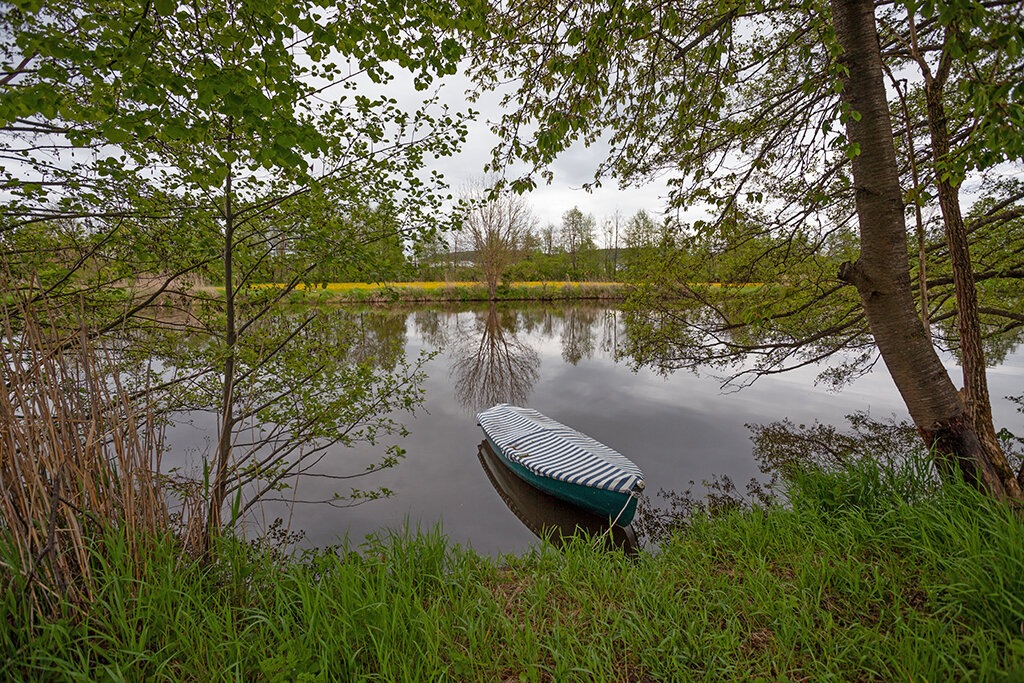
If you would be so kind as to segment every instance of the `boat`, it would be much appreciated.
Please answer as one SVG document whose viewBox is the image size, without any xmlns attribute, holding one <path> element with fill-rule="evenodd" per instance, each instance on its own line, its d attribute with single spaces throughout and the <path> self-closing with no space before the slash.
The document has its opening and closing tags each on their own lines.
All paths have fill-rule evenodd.
<svg viewBox="0 0 1024 683">
<path fill-rule="evenodd" d="M 502 403 L 477 414 L 477 419 L 491 447 L 505 465 L 526 482 L 545 492 L 581 507 L 611 521 L 613 525 L 627 526 L 635 515 L 638 498 L 645 485 L 641 470 L 629 459 L 607 446 L 534 410 Z"/>
<path fill-rule="evenodd" d="M 628 555 L 635 555 L 641 546 L 631 526 L 609 525 L 609 517 L 602 517 L 571 503 L 551 495 L 529 484 L 514 473 L 496 453 L 487 440 L 482 440 L 478 447 L 478 457 L 488 479 L 510 511 L 535 535 L 557 547 L 562 547 L 571 539 L 580 535 L 592 538 L 602 538 L 607 549 L 620 549 Z"/>
</svg>

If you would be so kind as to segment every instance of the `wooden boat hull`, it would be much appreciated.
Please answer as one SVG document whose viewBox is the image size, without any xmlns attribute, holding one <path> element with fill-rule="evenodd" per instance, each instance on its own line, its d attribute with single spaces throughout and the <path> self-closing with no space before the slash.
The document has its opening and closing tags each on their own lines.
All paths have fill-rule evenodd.
<svg viewBox="0 0 1024 683">
<path fill-rule="evenodd" d="M 487 443 L 493 451 L 510 470 L 526 482 L 546 493 L 581 507 L 613 522 L 619 526 L 628 526 L 635 515 L 637 504 L 637 498 L 628 492 L 608 490 L 562 481 L 536 474 L 521 464 L 509 458 L 485 431 Z"/>
</svg>

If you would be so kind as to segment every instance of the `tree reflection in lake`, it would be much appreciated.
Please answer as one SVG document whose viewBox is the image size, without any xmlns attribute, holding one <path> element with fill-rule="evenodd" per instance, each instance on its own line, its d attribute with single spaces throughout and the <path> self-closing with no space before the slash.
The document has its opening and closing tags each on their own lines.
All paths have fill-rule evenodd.
<svg viewBox="0 0 1024 683">
<path fill-rule="evenodd" d="M 767 424 L 746 425 L 752 433 L 753 455 L 761 471 L 777 479 L 791 480 L 796 473 L 812 471 L 841 471 L 859 462 L 870 461 L 887 468 L 898 468 L 906 465 L 908 461 L 926 458 L 927 451 L 913 425 L 906 421 L 872 419 L 866 412 L 858 412 L 845 416 L 848 426 L 845 430 L 835 425 L 816 422 L 810 425 L 798 425 L 787 419 Z"/>
<path fill-rule="evenodd" d="M 499 403 L 525 404 L 539 376 L 540 357 L 536 351 L 519 337 L 516 312 L 497 308 L 492 302 L 486 312 L 475 312 L 467 322 L 462 315 L 456 318 L 448 348 L 451 359 L 450 373 L 453 380 L 456 395 L 460 403 L 473 413 Z"/>
<path fill-rule="evenodd" d="M 711 516 L 730 510 L 763 507 L 786 499 L 787 487 L 802 476 L 814 472 L 833 473 L 862 467 L 878 474 L 876 485 L 881 489 L 907 499 L 921 494 L 940 483 L 916 429 L 910 422 L 894 419 L 874 419 L 866 412 L 856 412 L 846 416 L 846 427 L 814 421 L 811 425 L 795 423 L 788 419 L 762 424 L 747 424 L 753 444 L 752 454 L 763 477 L 748 482 L 745 492 L 741 492 L 730 477 L 722 474 L 700 484 L 704 491 L 696 491 L 694 482 L 684 491 L 659 491 L 657 495 L 664 503 L 656 506 L 649 497 L 642 500 L 633 524 L 639 537 L 647 542 L 660 543 L 675 529 L 684 529 L 694 517 Z M 1016 469 L 1024 462 L 1024 441 L 1004 430 L 1003 447 L 1012 466 Z"/>
<path fill-rule="evenodd" d="M 564 361 L 575 366 L 581 359 L 590 358 L 594 352 L 594 338 L 593 331 L 599 315 L 597 310 L 575 306 L 565 311 L 562 322 L 561 340 L 562 357 Z"/>
<path fill-rule="evenodd" d="M 601 312 L 601 319 L 600 330 L 601 336 L 599 346 L 601 352 L 607 356 L 616 357 L 619 347 L 620 320 L 619 311 L 615 309 L 609 309 Z"/>
<path fill-rule="evenodd" d="M 747 424 L 753 443 L 753 456 L 763 477 L 748 481 L 745 491 L 741 491 L 729 476 L 722 474 L 701 482 L 700 488 L 691 480 L 686 490 L 659 490 L 657 496 L 663 502 L 656 506 L 650 498 L 642 500 L 633 523 L 639 537 L 650 543 L 664 542 L 673 530 L 684 529 L 696 518 L 711 516 L 734 510 L 765 507 L 785 498 L 786 487 L 800 474 L 811 472 L 837 472 L 859 464 L 870 464 L 880 469 L 897 470 L 915 462 L 927 462 L 927 454 L 915 428 L 906 421 L 872 419 L 867 413 L 857 412 L 846 416 L 848 429 L 815 421 L 812 425 L 796 424 L 789 419 L 763 424 Z"/>
<path fill-rule="evenodd" d="M 351 312 L 336 308 L 331 314 L 346 320 L 353 331 L 351 343 L 352 351 L 349 358 L 355 363 L 368 363 L 377 367 L 387 367 L 392 365 L 404 354 L 407 341 L 405 312 L 374 309 Z"/>
<path fill-rule="evenodd" d="M 418 309 L 412 313 L 413 324 L 416 332 L 425 343 L 439 350 L 445 346 L 447 337 L 445 321 L 445 314 L 433 309 Z"/>
<path fill-rule="evenodd" d="M 489 554 L 527 549 L 534 535 L 510 515 L 476 461 L 475 450 L 482 434 L 471 415 L 491 403 L 512 402 L 531 406 L 623 452 L 645 470 L 655 506 L 664 511 L 671 503 L 654 495 L 659 488 L 684 492 L 692 478 L 692 498 L 707 506 L 728 505 L 725 491 L 704 490 L 702 480 L 725 482 L 727 474 L 747 500 L 744 484 L 752 477 L 768 482 L 751 455 L 751 432 L 744 424 L 767 425 L 779 463 L 815 439 L 837 443 L 831 433 L 802 431 L 799 424 L 833 423 L 848 432 L 842 417 L 870 404 L 873 417 L 902 409 L 902 402 L 885 373 L 864 376 L 841 394 L 827 393 L 812 382 L 823 366 L 797 370 L 799 383 L 790 376 L 766 376 L 740 393 L 722 392 L 715 362 L 667 377 L 637 365 L 627 352 L 634 315 L 587 302 L 497 305 L 493 311 L 486 302 L 429 307 L 394 306 L 386 308 L 327 306 L 287 349 L 290 358 L 328 353 L 346 361 L 371 358 L 392 373 L 402 369 L 391 364 L 396 357 L 414 365 L 421 351 L 441 351 L 426 362 L 422 412 L 407 422 L 409 435 L 379 433 L 375 443 L 330 446 L 315 476 L 305 476 L 267 505 L 266 518 L 292 518 L 292 528 L 306 530 L 309 544 L 327 544 L 347 531 L 354 540 L 383 526 L 399 527 L 408 518 L 429 526 L 443 519 L 445 532 Z M 349 491 L 349 476 L 380 462 L 392 445 L 407 451 L 397 467 L 377 471 L 364 483 L 394 492 L 394 497 L 335 513 L 320 506 L 291 504 L 295 501 L 331 500 Z M 196 414 L 198 429 L 184 427 L 173 432 L 164 465 L 177 468 L 199 459 L 183 454 L 204 450 L 203 436 L 213 430 Z M 993 396 L 1017 395 L 1024 372 L 1024 354 L 1016 353 L 993 373 Z M 1024 437 L 1020 412 L 1004 402 L 998 406 L 1001 425 Z M 290 380 L 291 366 L 261 368 L 261 376 L 278 383 Z M 319 431 L 327 432 L 320 417 L 332 408 L 336 395 L 325 391 L 322 410 L 308 416 Z M 297 376 L 296 390 L 321 393 L 324 378 L 315 377 L 312 384 Z M 213 352 L 187 347 L 178 338 L 175 350 L 188 355 Z M 268 344 L 281 339 L 275 328 L 261 335 Z M 289 315 L 308 315 L 311 307 L 288 307 Z M 359 339 L 359 349 L 341 345 L 347 339 Z M 772 425 L 787 416 L 793 424 Z M 269 418 L 260 427 L 278 428 Z M 307 439 L 304 451 L 317 447 Z M 188 467 L 199 478 L 203 469 Z"/>
<path fill-rule="evenodd" d="M 233 385 L 231 469 L 224 479 L 225 492 L 232 504 L 232 523 L 255 524 L 264 503 L 324 502 L 339 508 L 390 495 L 388 490 L 375 482 L 376 473 L 397 465 L 404 452 L 397 441 L 407 433 L 402 423 L 422 401 L 421 385 L 428 378 L 423 371 L 427 356 L 407 358 L 406 313 L 398 311 L 344 309 L 330 306 L 279 306 L 252 320 L 249 335 L 234 346 L 238 382 Z M 209 418 L 220 410 L 223 387 L 216 360 L 223 351 L 214 337 L 184 336 L 158 328 L 138 331 L 121 349 L 124 366 L 133 360 L 138 368 L 126 383 L 130 390 L 143 392 L 156 380 L 170 388 L 153 407 L 168 424 L 168 437 L 163 454 L 163 471 L 172 485 L 183 491 L 203 491 L 214 455 L 212 437 L 219 436 L 217 424 Z M 315 497 L 297 496 L 298 486 L 314 478 L 331 483 Z M 353 482 L 369 476 L 370 488 L 354 489 Z M 391 445 L 378 445 L 380 439 L 396 440 Z"/>
</svg>

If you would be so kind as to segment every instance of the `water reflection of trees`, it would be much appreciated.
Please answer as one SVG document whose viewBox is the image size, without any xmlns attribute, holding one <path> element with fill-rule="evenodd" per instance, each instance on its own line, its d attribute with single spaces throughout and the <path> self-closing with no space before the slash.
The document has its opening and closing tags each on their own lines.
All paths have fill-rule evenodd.
<svg viewBox="0 0 1024 683">
<path fill-rule="evenodd" d="M 352 312 L 344 309 L 334 309 L 331 314 L 346 322 L 351 335 L 347 342 L 351 350 L 350 357 L 354 363 L 369 363 L 379 367 L 390 367 L 404 354 L 406 343 L 406 313 L 399 311 L 391 311 L 378 309 Z"/>
<path fill-rule="evenodd" d="M 340 452 L 337 447 L 379 443 L 385 436 L 405 433 L 397 413 L 415 408 L 422 400 L 419 385 L 424 381 L 423 358 L 405 361 L 406 314 L 402 312 L 310 306 L 279 306 L 251 323 L 251 333 L 235 347 L 239 380 L 234 387 L 233 419 L 237 428 L 232 450 L 233 470 L 227 482 L 227 492 L 239 495 L 238 512 L 243 513 L 260 501 L 277 500 L 274 496 L 287 487 L 293 487 L 301 475 L 343 480 L 349 490 L 353 479 L 396 464 L 402 452 L 397 446 L 380 449 L 373 464 L 361 463 L 346 474 L 338 474 L 338 466 L 317 469 L 317 465 Z M 130 390 L 143 391 L 156 381 L 169 388 L 155 407 L 171 423 L 187 424 L 217 410 L 222 385 L 215 368 L 220 348 L 210 337 L 155 330 L 146 338 L 137 332 L 123 354 L 126 362 L 137 357 L 138 370 L 125 382 Z M 199 481 L 211 453 L 200 450 L 200 462 L 185 462 L 175 478 L 182 487 Z M 383 489 L 371 489 L 345 497 L 333 496 L 328 500 L 334 505 L 351 505 L 382 495 Z"/>
<path fill-rule="evenodd" d="M 417 335 L 428 345 L 439 349 L 445 347 L 447 338 L 444 314 L 436 310 L 430 309 L 416 309 L 413 314 L 412 321 Z"/>
<path fill-rule="evenodd" d="M 565 311 L 562 322 L 561 337 L 561 354 L 564 361 L 574 366 L 582 359 L 592 357 L 595 348 L 594 339 L 594 330 L 600 313 L 597 309 L 573 307 Z"/>
<path fill-rule="evenodd" d="M 599 345 L 602 352 L 614 356 L 619 337 L 620 319 L 618 312 L 595 307 L 538 305 L 518 307 L 513 309 L 492 305 L 487 309 L 456 314 L 446 327 L 441 313 L 419 311 L 414 318 L 417 331 L 427 342 L 436 346 L 447 344 L 452 361 L 451 372 L 458 401 L 473 411 L 503 402 L 525 403 L 539 377 L 539 354 L 523 339 L 528 336 L 558 340 L 563 361 L 572 365 L 593 356 Z"/>
<path fill-rule="evenodd" d="M 836 473 L 863 468 L 865 472 L 878 471 L 877 486 L 905 497 L 918 495 L 938 483 L 927 450 L 911 422 L 894 419 L 877 419 L 864 412 L 857 412 L 846 416 L 846 425 L 827 424 L 816 421 L 812 424 L 796 424 L 787 419 L 766 424 L 747 425 L 753 444 L 752 455 L 761 473 L 759 478 L 750 480 L 743 491 L 727 476 L 719 475 L 703 482 L 699 487 L 692 482 L 685 491 L 657 491 L 658 504 L 654 504 L 651 496 L 641 500 L 633 526 L 640 538 L 655 543 L 665 541 L 673 530 L 684 529 L 696 518 L 711 516 L 732 510 L 765 507 L 788 497 L 790 486 L 808 473 Z M 1013 468 L 1019 468 L 1024 459 L 1024 439 L 1004 431 L 1002 445 Z M 1019 403 L 1024 413 L 1024 399 L 1012 399 Z"/>
<path fill-rule="evenodd" d="M 475 312 L 468 325 L 463 324 L 462 315 L 458 318 L 449 343 L 449 353 L 452 359 L 451 370 L 456 396 L 460 403 L 473 412 L 504 402 L 516 404 L 525 403 L 539 377 L 540 358 L 537 352 L 521 339 L 516 312 L 498 308 L 493 304 L 484 312 Z"/>
<path fill-rule="evenodd" d="M 758 292 L 743 291 L 718 293 L 717 298 L 696 296 L 692 298 L 675 297 L 652 306 L 650 298 L 638 297 L 628 305 L 624 315 L 625 342 L 622 351 L 636 367 L 648 366 L 666 374 L 681 369 L 722 372 L 725 383 L 748 383 L 758 376 L 826 362 L 821 379 L 837 386 L 870 370 L 876 359 L 876 350 L 872 339 L 859 324 L 863 316 L 856 301 L 812 314 L 778 317 Z"/>
<path fill-rule="evenodd" d="M 988 334 L 982 338 L 985 360 L 988 367 L 992 367 L 1002 364 L 1011 353 L 1024 342 L 1024 317 L 1021 322 L 1008 324 L 996 332 Z M 944 320 L 937 324 L 933 332 L 938 344 L 944 344 L 954 355 L 960 365 L 963 361 L 958 341 L 955 317 Z"/>
<path fill-rule="evenodd" d="M 786 497 L 788 488 L 797 476 L 810 472 L 839 472 L 858 465 L 870 465 L 886 471 L 898 471 L 916 463 L 928 463 L 927 452 L 915 428 L 906 421 L 872 419 L 867 413 L 859 412 L 846 416 L 847 427 L 815 422 L 810 425 L 798 425 L 787 419 L 766 424 L 747 424 L 753 444 L 752 455 L 762 476 L 750 480 L 742 490 L 728 475 L 716 475 L 698 485 L 691 481 L 689 487 L 682 491 L 660 489 L 655 496 L 661 501 L 655 505 L 652 495 L 641 499 L 633 524 L 638 536 L 648 542 L 659 543 L 667 539 L 673 531 L 687 528 L 693 520 L 739 509 L 765 508 Z"/>
<path fill-rule="evenodd" d="M 603 354 L 615 358 L 617 355 L 619 344 L 620 320 L 619 311 L 615 309 L 607 309 L 602 312 L 602 316 L 600 322 L 600 337 L 599 348 Z"/>
<path fill-rule="evenodd" d="M 645 366 L 667 373 L 682 369 L 719 371 L 727 382 L 748 383 L 759 376 L 817 364 L 821 372 L 819 379 L 837 388 L 870 370 L 878 359 L 877 347 L 867 330 L 859 300 L 839 291 L 829 294 L 830 305 L 790 309 L 794 302 L 777 302 L 781 290 L 790 291 L 794 300 L 804 297 L 792 288 L 767 287 L 759 288 L 714 289 L 688 288 L 667 291 L 639 288 L 625 308 L 623 316 L 625 336 L 621 351 L 636 367 Z M 992 367 L 1004 361 L 1024 340 L 1024 323 L 1012 322 L 997 330 L 989 326 L 983 342 L 987 364 Z M 948 315 L 933 317 L 933 340 L 938 349 L 959 355 L 956 321 Z M 1018 297 L 1012 306 L 1022 306 Z"/>
<path fill-rule="evenodd" d="M 843 470 L 859 462 L 870 461 L 887 468 L 900 468 L 910 460 L 926 458 L 927 451 L 915 427 L 906 421 L 872 419 L 868 413 L 858 412 L 846 416 L 847 428 L 815 421 L 812 425 L 798 425 L 787 419 L 766 424 L 747 425 L 754 445 L 753 456 L 761 471 L 777 480 L 789 481 L 797 474 L 813 470 L 831 472 Z"/>
</svg>

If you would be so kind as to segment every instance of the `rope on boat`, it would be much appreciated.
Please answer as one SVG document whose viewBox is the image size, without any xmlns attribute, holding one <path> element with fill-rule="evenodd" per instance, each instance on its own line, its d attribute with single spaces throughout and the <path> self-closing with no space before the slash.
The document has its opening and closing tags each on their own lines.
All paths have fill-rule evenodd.
<svg viewBox="0 0 1024 683">
<path fill-rule="evenodd" d="M 611 534 L 619 519 L 629 505 L 633 498 L 635 498 L 639 501 L 643 487 L 639 486 L 631 489 L 625 503 L 610 525 L 609 528 L 595 539 L 595 548 L 598 542 L 602 542 L 607 535 Z"/>
</svg>

